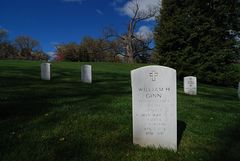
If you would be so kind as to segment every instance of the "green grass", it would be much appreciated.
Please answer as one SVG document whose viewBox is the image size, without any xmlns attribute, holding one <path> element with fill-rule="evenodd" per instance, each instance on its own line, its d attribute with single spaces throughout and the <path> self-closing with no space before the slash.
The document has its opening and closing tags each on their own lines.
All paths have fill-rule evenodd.
<svg viewBox="0 0 240 161">
<path fill-rule="evenodd" d="M 160 149 L 142 148 L 132 144 L 132 128 L 130 71 L 142 65 L 117 64 L 109 63 L 89 63 L 93 65 L 93 84 L 84 84 L 80 82 L 80 65 L 85 63 L 52 63 L 53 79 L 50 81 L 40 81 L 40 62 L 28 61 L 14 61 L 6 60 L 0 62 L 0 161 L 240 161 L 240 102 L 237 96 L 237 89 L 224 87 L 214 86 L 198 83 L 198 96 L 188 96 L 183 93 L 183 89 L 182 82 L 178 81 L 178 120 L 179 130 L 182 134 L 177 154 L 171 151 Z"/>
</svg>

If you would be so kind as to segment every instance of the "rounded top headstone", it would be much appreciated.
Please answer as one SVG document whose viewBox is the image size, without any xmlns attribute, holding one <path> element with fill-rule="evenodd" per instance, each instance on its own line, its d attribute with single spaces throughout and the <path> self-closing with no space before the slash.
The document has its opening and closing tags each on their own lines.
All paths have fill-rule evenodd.
<svg viewBox="0 0 240 161">
<path fill-rule="evenodd" d="M 135 69 L 130 72 L 132 73 L 144 70 L 148 69 L 152 69 L 156 68 L 160 69 L 169 70 L 176 72 L 176 70 L 172 68 L 164 66 L 156 65 L 148 65 L 150 66 L 146 66 Z"/>
<path fill-rule="evenodd" d="M 197 78 L 194 76 L 187 76 L 185 77 L 184 78 L 184 93 L 191 95 L 197 95 Z"/>
<path fill-rule="evenodd" d="M 133 128 L 133 143 L 142 146 L 149 146 L 160 147 L 169 149 L 177 151 L 177 107 L 176 74 L 176 70 L 168 67 L 155 65 L 151 65 L 136 69 L 131 71 L 132 100 L 132 104 Z"/>
<path fill-rule="evenodd" d="M 81 68 L 81 81 L 85 83 L 92 83 L 92 66 L 90 65 L 85 64 L 87 65 L 82 65 Z"/>
</svg>

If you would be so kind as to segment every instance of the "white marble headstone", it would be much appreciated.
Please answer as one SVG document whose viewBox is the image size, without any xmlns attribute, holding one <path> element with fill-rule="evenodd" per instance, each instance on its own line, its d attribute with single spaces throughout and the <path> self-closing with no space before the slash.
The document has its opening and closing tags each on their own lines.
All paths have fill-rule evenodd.
<svg viewBox="0 0 240 161">
<path fill-rule="evenodd" d="M 81 70 L 81 81 L 85 83 L 92 83 L 92 69 L 91 65 L 82 65 Z"/>
<path fill-rule="evenodd" d="M 238 96 L 240 100 L 240 83 L 239 81 L 238 88 Z"/>
<path fill-rule="evenodd" d="M 153 66 L 142 67 L 131 71 L 132 98 L 133 118 L 133 143 L 144 147 L 149 146 L 156 147 L 156 148 L 160 147 L 170 149 L 176 151 L 177 149 L 177 117 L 176 78 L 176 70 L 168 67 L 160 66 L 153 65 Z"/>
<path fill-rule="evenodd" d="M 193 76 L 186 76 L 188 77 L 184 77 L 184 93 L 191 95 L 197 95 L 197 78 Z"/>
<path fill-rule="evenodd" d="M 50 80 L 51 78 L 51 64 L 49 63 L 42 63 L 41 66 L 41 79 L 44 80 Z"/>
</svg>

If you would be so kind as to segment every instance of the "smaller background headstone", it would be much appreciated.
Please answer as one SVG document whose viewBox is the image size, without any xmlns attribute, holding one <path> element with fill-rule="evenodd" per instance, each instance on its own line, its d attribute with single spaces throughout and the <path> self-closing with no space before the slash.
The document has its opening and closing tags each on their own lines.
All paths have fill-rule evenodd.
<svg viewBox="0 0 240 161">
<path fill-rule="evenodd" d="M 49 63 L 42 63 L 41 66 L 41 79 L 44 80 L 50 80 L 51 78 L 51 64 Z"/>
<path fill-rule="evenodd" d="M 197 95 L 197 78 L 193 76 L 186 76 L 188 77 L 184 77 L 184 93 L 191 95 Z"/>
<path fill-rule="evenodd" d="M 82 65 L 81 70 L 81 81 L 85 83 L 92 83 L 92 69 L 91 65 Z"/>
</svg>

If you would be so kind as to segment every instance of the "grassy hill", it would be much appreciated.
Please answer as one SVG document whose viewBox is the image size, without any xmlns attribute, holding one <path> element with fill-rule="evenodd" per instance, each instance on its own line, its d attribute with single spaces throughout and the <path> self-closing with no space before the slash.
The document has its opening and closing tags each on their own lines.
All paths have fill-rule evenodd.
<svg viewBox="0 0 240 161">
<path fill-rule="evenodd" d="M 118 64 L 108 63 L 89 63 L 93 65 L 93 84 L 84 84 L 80 82 L 80 67 L 82 63 L 71 63 L 65 62 L 52 64 L 53 78 L 51 81 L 44 81 L 40 80 L 40 62 L 28 61 L 15 61 L 5 60 L 0 62 L 0 160 L 3 161 L 215 161 L 240 161 L 240 102 L 237 96 L 237 89 L 203 84 L 198 83 L 198 96 L 188 96 L 183 93 L 182 81 L 178 81 L 178 131 L 183 133 L 179 144 L 177 154 L 171 151 L 160 149 L 142 148 L 132 144 L 132 120 L 130 70 L 140 67 L 141 65 Z"/>
</svg>

